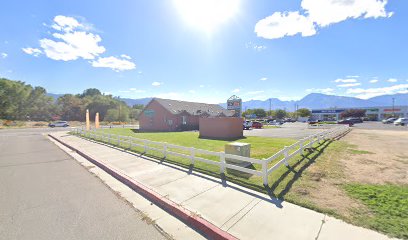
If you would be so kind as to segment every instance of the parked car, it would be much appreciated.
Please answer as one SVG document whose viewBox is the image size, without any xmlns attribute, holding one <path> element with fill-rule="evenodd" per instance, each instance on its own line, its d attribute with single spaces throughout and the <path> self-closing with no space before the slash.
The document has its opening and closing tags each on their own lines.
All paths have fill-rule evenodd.
<svg viewBox="0 0 408 240">
<path fill-rule="evenodd" d="M 261 122 L 255 121 L 253 122 L 252 123 L 252 128 L 254 128 L 259 129 L 263 127 L 263 124 Z"/>
<path fill-rule="evenodd" d="M 346 120 L 352 121 L 354 124 L 357 123 L 363 123 L 363 120 L 360 118 L 355 117 L 353 118 L 347 118 Z"/>
<path fill-rule="evenodd" d="M 348 124 L 350 127 L 354 125 L 353 121 L 351 121 L 346 119 L 344 120 L 337 121 L 337 124 Z"/>
<path fill-rule="evenodd" d="M 309 119 L 308 118 L 308 122 L 307 120 L 308 124 L 316 124 L 323 121 L 321 121 L 321 120 Z"/>
<path fill-rule="evenodd" d="M 296 122 L 296 120 L 291 118 L 286 118 L 282 121 L 287 122 L 292 122 L 290 123 Z"/>
<path fill-rule="evenodd" d="M 51 123 L 47 126 L 54 128 L 52 127 L 68 127 L 69 125 L 67 121 L 59 121 Z"/>
<path fill-rule="evenodd" d="M 398 125 L 403 126 L 408 125 L 408 118 L 401 118 L 397 119 L 395 122 L 394 120 L 394 125 L 396 126 L 400 126 Z"/>
<path fill-rule="evenodd" d="M 382 120 L 383 123 L 386 124 L 390 124 L 397 120 L 397 118 L 390 118 Z"/>
<path fill-rule="evenodd" d="M 244 130 L 248 130 L 248 129 L 252 128 L 252 121 L 244 121 L 243 124 L 243 128 Z"/>
<path fill-rule="evenodd" d="M 270 126 L 271 125 L 282 125 L 283 123 L 283 121 L 279 120 L 273 120 L 268 122 Z"/>
</svg>

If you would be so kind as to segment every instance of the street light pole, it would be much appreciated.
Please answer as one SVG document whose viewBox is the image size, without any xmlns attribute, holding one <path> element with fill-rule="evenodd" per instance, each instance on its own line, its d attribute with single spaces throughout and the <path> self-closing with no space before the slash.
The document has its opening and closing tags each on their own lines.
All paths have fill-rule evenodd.
<svg viewBox="0 0 408 240">
<path fill-rule="evenodd" d="M 394 119 L 395 117 L 395 107 L 394 106 L 395 102 L 395 98 L 392 98 L 392 111 Z"/>
</svg>

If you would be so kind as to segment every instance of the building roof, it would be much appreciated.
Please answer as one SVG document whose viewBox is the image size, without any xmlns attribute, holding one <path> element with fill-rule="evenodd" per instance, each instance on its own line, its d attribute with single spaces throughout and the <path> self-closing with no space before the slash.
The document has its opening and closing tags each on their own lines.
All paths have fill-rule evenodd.
<svg viewBox="0 0 408 240">
<path fill-rule="evenodd" d="M 220 116 L 224 116 L 229 117 L 233 116 L 233 112 L 225 109 L 217 104 L 212 104 L 192 102 L 183 101 L 166 99 L 157 98 L 153 98 L 152 101 L 154 100 L 156 101 L 169 111 L 174 114 L 178 114 L 183 112 L 187 112 L 188 114 L 197 116 L 201 115 L 213 117 Z"/>
</svg>

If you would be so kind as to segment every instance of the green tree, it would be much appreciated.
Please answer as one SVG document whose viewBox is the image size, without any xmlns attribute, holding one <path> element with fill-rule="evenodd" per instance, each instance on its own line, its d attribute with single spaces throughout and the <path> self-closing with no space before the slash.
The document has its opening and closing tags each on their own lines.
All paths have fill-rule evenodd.
<svg viewBox="0 0 408 240">
<path fill-rule="evenodd" d="M 275 112 L 275 117 L 278 119 L 282 119 L 286 117 L 287 116 L 287 112 L 286 111 L 281 109 L 277 109 Z"/>
<path fill-rule="evenodd" d="M 84 90 L 81 96 L 83 99 L 83 97 L 92 96 L 102 95 L 102 93 L 100 92 L 101 91 L 95 88 L 90 88 L 85 90 Z"/>
<path fill-rule="evenodd" d="M 296 111 L 297 116 L 302 117 L 307 117 L 311 116 L 311 111 L 309 109 L 305 108 L 301 108 Z"/>
</svg>

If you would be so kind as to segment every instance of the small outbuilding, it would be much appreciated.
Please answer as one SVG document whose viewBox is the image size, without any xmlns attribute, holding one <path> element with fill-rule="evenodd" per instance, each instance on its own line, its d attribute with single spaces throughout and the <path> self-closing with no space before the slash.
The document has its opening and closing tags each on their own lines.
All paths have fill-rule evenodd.
<svg viewBox="0 0 408 240">
<path fill-rule="evenodd" d="M 174 131 L 195 130 L 199 129 L 199 118 L 218 117 L 233 117 L 233 112 L 225 109 L 217 104 L 211 104 L 191 102 L 166 99 L 157 98 L 153 98 L 146 106 L 139 116 L 140 131 Z"/>
</svg>

